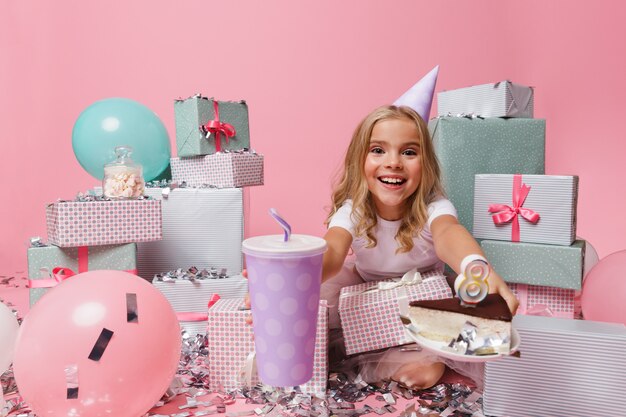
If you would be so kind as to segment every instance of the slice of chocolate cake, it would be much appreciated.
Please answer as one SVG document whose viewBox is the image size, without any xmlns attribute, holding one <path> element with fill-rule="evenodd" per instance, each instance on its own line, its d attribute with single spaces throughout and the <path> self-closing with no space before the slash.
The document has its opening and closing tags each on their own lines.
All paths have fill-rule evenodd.
<svg viewBox="0 0 626 417">
<path fill-rule="evenodd" d="M 419 331 L 420 336 L 427 339 L 447 343 L 457 339 L 466 326 L 468 322 L 475 326 L 475 337 L 480 339 L 495 338 L 502 339 L 503 343 L 498 345 L 493 353 L 500 353 L 509 354 L 510 348 L 512 315 L 504 299 L 498 294 L 490 294 L 475 307 L 462 306 L 458 298 L 416 301 L 410 303 L 409 316 L 413 324 Z"/>
</svg>

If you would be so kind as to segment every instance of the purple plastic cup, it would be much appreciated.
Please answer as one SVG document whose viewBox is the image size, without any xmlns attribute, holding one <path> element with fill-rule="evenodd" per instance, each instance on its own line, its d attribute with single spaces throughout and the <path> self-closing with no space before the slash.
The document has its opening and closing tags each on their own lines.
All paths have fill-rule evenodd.
<svg viewBox="0 0 626 417">
<path fill-rule="evenodd" d="M 307 382 L 312 378 L 323 256 L 327 246 L 325 240 L 318 237 L 304 235 L 292 234 L 287 242 L 282 235 L 259 236 L 247 239 L 242 244 L 247 266 L 258 372 L 260 380 L 265 384 L 278 387 L 296 386 Z"/>
</svg>

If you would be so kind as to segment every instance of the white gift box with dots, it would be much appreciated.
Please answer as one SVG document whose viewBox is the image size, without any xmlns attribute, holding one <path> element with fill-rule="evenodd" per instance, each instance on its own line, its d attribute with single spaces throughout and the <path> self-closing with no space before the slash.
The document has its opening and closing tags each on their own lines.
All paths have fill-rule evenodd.
<svg viewBox="0 0 626 417">
<path fill-rule="evenodd" d="M 407 344 L 413 342 L 408 337 L 400 318 L 402 310 L 406 310 L 403 315 L 408 314 L 408 305 L 411 301 L 444 299 L 452 297 L 452 291 L 442 272 L 436 271 L 429 271 L 421 274 L 423 280 L 420 284 L 402 286 L 385 290 L 377 290 L 378 282 L 370 282 L 342 288 L 339 300 L 339 312 L 345 343 L 346 352 L 348 355 Z"/>
<path fill-rule="evenodd" d="M 241 387 L 245 379 L 240 376 L 241 372 L 245 369 L 247 359 L 254 350 L 254 344 L 252 326 L 245 322 L 247 316 L 251 314 L 250 310 L 244 310 L 244 298 L 235 298 L 231 299 L 221 299 L 208 310 L 208 329 L 207 334 L 208 342 L 209 378 L 211 390 L 228 391 Z M 325 394 L 328 380 L 328 308 L 323 300 L 319 308 L 314 357 L 314 367 L 312 380 L 300 386 L 301 391 L 308 394 L 317 395 Z M 250 381 L 253 386 L 260 382 L 257 373 L 250 375 Z"/>
</svg>

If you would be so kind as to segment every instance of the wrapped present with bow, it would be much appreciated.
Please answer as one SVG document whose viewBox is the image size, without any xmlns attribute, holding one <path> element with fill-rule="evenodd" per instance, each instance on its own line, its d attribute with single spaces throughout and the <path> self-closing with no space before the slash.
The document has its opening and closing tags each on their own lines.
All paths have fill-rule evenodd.
<svg viewBox="0 0 626 417">
<path fill-rule="evenodd" d="M 264 179 L 264 156 L 255 152 L 247 150 L 243 151 L 226 151 L 204 156 L 181 158 L 171 158 L 170 163 L 173 181 L 184 182 L 190 186 L 195 187 L 206 186 L 220 188 L 231 188 L 248 186 L 263 185 Z"/>
<path fill-rule="evenodd" d="M 539 243 L 569 246 L 576 240 L 578 176 L 481 174 L 475 176 L 473 235 L 477 238 L 518 242 Z"/>
<path fill-rule="evenodd" d="M 136 263 L 136 243 L 118 245 L 88 246 L 68 248 L 63 248 L 53 245 L 46 245 L 38 238 L 32 238 L 31 246 L 27 251 L 29 297 L 31 306 L 35 304 L 44 294 L 64 280 L 70 278 L 74 275 L 84 272 L 96 270 L 119 270 L 131 273 L 137 274 Z"/>
<path fill-rule="evenodd" d="M 468 117 L 439 117 L 429 122 L 429 128 L 436 154 L 440 163 L 443 184 L 447 197 L 454 205 L 458 213 L 458 221 L 471 233 L 473 228 L 474 192 L 475 174 L 493 173 L 506 174 L 545 174 L 545 120 L 513 118 L 509 119 L 497 118 L 479 118 L 467 116 Z"/>
<path fill-rule="evenodd" d="M 248 110 L 246 101 L 220 101 L 204 97 L 198 94 L 186 99 L 179 99 L 174 101 L 177 151 L 179 157 L 206 155 L 227 150 L 241 150 L 245 148 L 250 148 L 250 140 Z"/>
<path fill-rule="evenodd" d="M 258 384 L 259 380 L 256 371 L 255 350 L 252 326 L 246 323 L 246 319 L 250 314 L 250 310 L 246 309 L 243 298 L 221 299 L 208 310 L 209 325 L 207 333 L 210 389 L 220 392 L 227 392 L 243 387 L 250 387 Z M 328 376 L 328 309 L 326 301 L 320 301 L 314 356 L 314 371 L 312 379 L 308 382 L 299 386 L 301 392 L 325 398 Z"/>
<path fill-rule="evenodd" d="M 470 114 L 483 117 L 502 117 L 533 118 L 534 106 L 534 88 L 510 82 L 506 80 L 500 82 L 478 85 L 440 92 L 437 96 L 438 100 L 438 116 L 462 114 Z"/>
<path fill-rule="evenodd" d="M 434 300 L 452 297 L 452 291 L 442 272 L 434 270 L 421 273 L 415 270 L 408 272 L 400 279 L 371 282 L 345 287 L 341 289 L 339 300 L 339 314 L 343 331 L 347 355 L 413 343 L 407 335 L 400 318 L 401 315 L 408 316 L 409 302 L 423 300 Z"/>
<path fill-rule="evenodd" d="M 480 244 L 486 256 L 492 266 L 507 283 L 514 283 L 562 288 L 576 290 L 580 290 L 582 285 L 585 249 L 585 240 L 576 240 L 571 246 L 552 245 L 518 242 L 513 242 L 493 240 L 482 240 Z"/>
</svg>

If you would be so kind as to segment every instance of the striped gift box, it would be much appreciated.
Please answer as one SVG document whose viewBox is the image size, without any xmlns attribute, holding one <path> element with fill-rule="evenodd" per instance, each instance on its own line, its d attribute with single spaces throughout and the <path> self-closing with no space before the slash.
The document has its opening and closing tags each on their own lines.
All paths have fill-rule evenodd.
<svg viewBox="0 0 626 417">
<path fill-rule="evenodd" d="M 549 417 L 560 416 L 577 417 L 600 416 L 625 416 L 623 396 L 618 394 L 626 384 L 626 326 L 619 324 L 534 316 L 515 316 L 513 324 L 521 336 L 520 357 L 506 357 L 486 364 L 483 402 L 485 415 L 516 417 Z"/>
<path fill-rule="evenodd" d="M 472 114 L 484 117 L 504 117 L 533 118 L 534 98 L 534 88 L 512 83 L 508 81 L 479 85 L 447 91 L 438 93 L 438 112 L 439 116 L 463 114 Z"/>
<path fill-rule="evenodd" d="M 477 238 L 570 246 L 576 238 L 576 217 L 578 186 L 578 176 L 532 175 L 480 174 L 475 176 L 473 235 Z"/>
<path fill-rule="evenodd" d="M 59 201 L 47 205 L 46 212 L 47 235 L 49 243 L 62 247 L 92 246 L 154 241 L 160 240 L 162 236 L 161 213 L 161 202 L 154 200 L 121 200 L 117 201 Z"/>
<path fill-rule="evenodd" d="M 347 355 L 407 344 L 413 342 L 407 335 L 404 327 L 400 319 L 400 314 L 408 315 L 408 305 L 411 301 L 443 299 L 452 297 L 452 291 L 442 272 L 436 271 L 429 271 L 421 274 L 423 282 L 413 285 L 403 285 L 388 289 L 379 289 L 379 282 L 370 282 L 342 288 L 339 299 L 339 314 L 342 326 Z M 389 280 L 382 283 L 394 282 Z"/>
<path fill-rule="evenodd" d="M 170 163 L 172 174 L 172 179 L 177 182 L 185 182 L 191 186 L 208 186 L 220 188 L 227 188 L 262 185 L 264 180 L 264 156 L 253 152 L 219 152 L 210 155 L 186 158 L 171 158 Z"/>
<path fill-rule="evenodd" d="M 194 266 L 200 269 L 225 268 L 229 275 L 241 274 L 243 261 L 241 250 L 244 222 L 243 201 L 243 193 L 241 188 L 220 189 L 198 188 L 174 188 L 163 198 L 163 188 L 146 188 L 146 194 L 162 201 L 163 240 L 156 242 L 138 244 L 137 264 L 139 275 L 150 281 L 156 274 L 177 269 L 182 266 Z"/>
<path fill-rule="evenodd" d="M 246 317 L 250 314 L 250 310 L 242 310 L 244 303 L 243 299 L 221 299 L 209 309 L 209 325 L 207 333 L 208 339 L 209 380 L 211 389 L 218 391 L 231 391 L 242 386 L 241 370 L 246 368 L 246 362 L 254 348 L 252 326 L 245 323 Z M 314 358 L 314 371 L 312 379 L 307 383 L 300 386 L 301 392 L 325 398 L 328 376 L 328 309 L 325 301 L 320 301 Z M 259 382 L 257 374 L 253 372 L 248 376 L 250 384 L 255 385 Z"/>
</svg>

